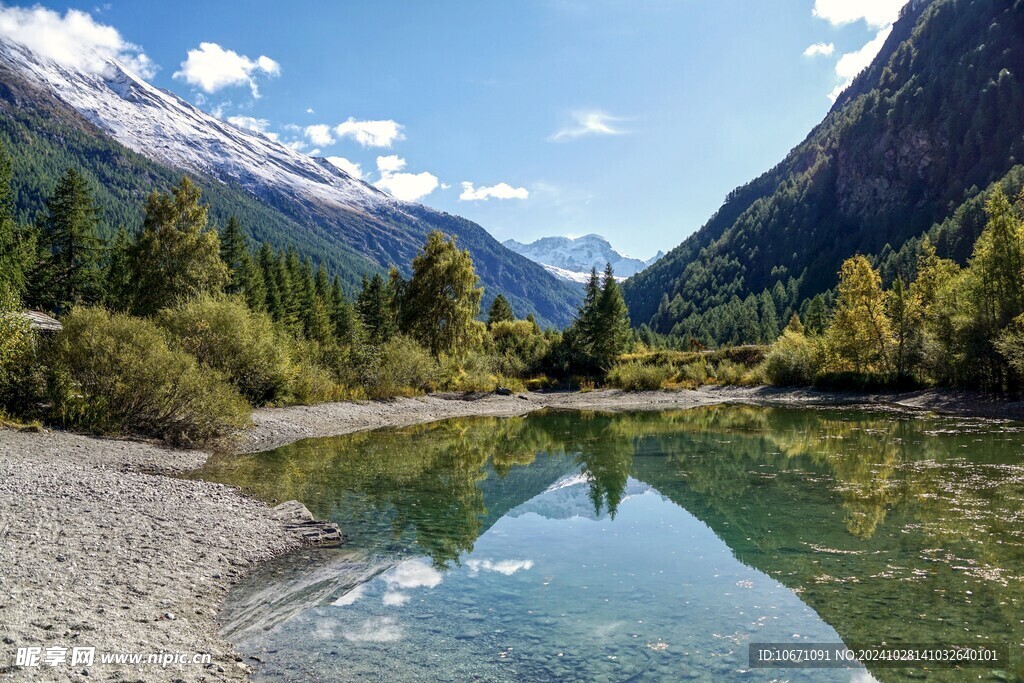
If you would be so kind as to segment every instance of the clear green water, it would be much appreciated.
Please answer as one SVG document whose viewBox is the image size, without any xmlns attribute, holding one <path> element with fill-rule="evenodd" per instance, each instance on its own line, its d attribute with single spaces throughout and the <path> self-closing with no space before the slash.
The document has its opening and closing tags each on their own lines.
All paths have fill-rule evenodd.
<svg viewBox="0 0 1024 683">
<path fill-rule="evenodd" d="M 197 476 L 240 485 L 268 501 L 301 500 L 318 516 L 338 521 L 350 540 L 343 548 L 305 552 L 262 566 L 234 589 L 223 612 L 224 633 L 244 652 L 259 658 L 257 680 L 579 681 L 774 680 L 808 681 L 971 680 L 1019 681 L 1024 677 L 1024 435 L 1017 424 L 844 410 L 798 410 L 733 406 L 664 413 L 604 414 L 552 412 L 511 419 L 476 418 L 306 441 L 255 456 L 215 458 Z M 850 644 L 987 643 L 1010 645 L 1012 661 L 996 669 L 749 669 L 749 642 L 841 642 Z"/>
</svg>

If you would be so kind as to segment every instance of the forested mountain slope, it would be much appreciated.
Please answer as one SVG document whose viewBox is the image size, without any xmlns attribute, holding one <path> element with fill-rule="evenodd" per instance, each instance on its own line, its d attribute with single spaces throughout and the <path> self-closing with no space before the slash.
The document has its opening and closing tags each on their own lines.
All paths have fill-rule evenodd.
<svg viewBox="0 0 1024 683">
<path fill-rule="evenodd" d="M 519 315 L 534 312 L 540 321 L 563 326 L 570 321 L 580 295 L 576 288 L 547 273 L 542 267 L 504 247 L 473 222 L 413 203 L 400 201 L 322 160 L 307 157 L 261 134 L 236 128 L 199 110 L 169 92 L 153 87 L 113 59 L 101 73 L 89 73 L 49 60 L 12 41 L 0 40 L 0 140 L 6 144 L 14 164 L 17 207 L 21 219 L 30 221 L 52 191 L 56 180 L 70 165 L 80 167 L 92 183 L 103 211 L 103 228 L 109 234 L 122 225 L 132 230 L 140 224 L 144 198 L 153 189 L 165 191 L 185 172 L 200 185 L 218 223 L 235 213 L 255 243 L 265 241 L 276 247 L 294 246 L 302 256 L 322 261 L 351 284 L 363 274 L 380 271 L 393 264 L 405 271 L 430 230 L 440 230 L 457 236 L 460 246 L 470 250 L 486 293 L 485 304 L 498 293 L 504 294 Z"/>
<path fill-rule="evenodd" d="M 958 207 L 1009 173 L 1024 157 L 1024 0 L 914 0 L 905 9 L 877 58 L 839 98 L 822 123 L 776 167 L 729 194 L 723 205 L 704 226 L 651 267 L 628 280 L 624 288 L 634 324 L 647 323 L 658 332 L 698 336 L 716 342 L 759 341 L 757 334 L 744 336 L 739 330 L 784 324 L 786 316 L 808 298 L 834 287 L 840 262 L 856 253 L 885 256 L 953 215 Z M 973 236 L 959 235 L 972 222 L 956 220 L 946 224 L 940 250 L 961 260 L 968 254 Z"/>
</svg>

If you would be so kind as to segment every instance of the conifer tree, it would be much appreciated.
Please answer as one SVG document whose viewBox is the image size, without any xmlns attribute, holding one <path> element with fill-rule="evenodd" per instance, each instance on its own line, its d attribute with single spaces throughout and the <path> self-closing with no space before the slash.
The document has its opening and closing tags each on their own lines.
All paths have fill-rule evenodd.
<svg viewBox="0 0 1024 683">
<path fill-rule="evenodd" d="M 115 311 L 126 311 L 132 307 L 132 271 L 130 250 L 132 246 L 132 239 L 122 225 L 108 246 L 104 279 L 104 305 L 108 308 Z"/>
<path fill-rule="evenodd" d="M 278 284 L 277 271 L 277 258 L 270 245 L 264 242 L 261 246 L 257 256 L 257 261 L 265 290 L 265 306 L 272 319 L 276 321 L 282 321 L 284 314 L 284 309 L 281 292 Z"/>
<path fill-rule="evenodd" d="M 387 287 L 380 274 L 374 274 L 373 278 L 368 279 L 364 276 L 360 293 L 357 300 L 356 308 L 359 318 L 371 344 L 378 345 L 388 341 L 395 333 L 395 325 L 390 298 L 387 291 Z"/>
<path fill-rule="evenodd" d="M 608 263 L 605 269 L 600 293 L 597 303 L 597 325 L 593 339 L 591 352 L 603 370 L 608 370 L 621 354 L 625 352 L 630 338 L 630 324 L 627 307 L 624 301 L 620 286 L 614 276 L 612 265 Z"/>
<path fill-rule="evenodd" d="M 102 295 L 102 279 L 101 262 L 103 255 L 103 245 L 98 236 L 99 213 L 85 179 L 74 167 L 68 169 L 58 182 L 53 195 L 47 204 L 48 213 L 41 236 L 45 259 L 42 269 L 46 274 L 47 293 L 42 299 L 47 308 L 61 313 L 78 304 L 90 304 L 98 302 Z"/>
<path fill-rule="evenodd" d="M 25 291 L 27 262 L 35 254 L 35 244 L 27 245 L 20 239 L 14 216 L 14 197 L 11 187 L 13 172 L 10 159 L 2 145 L 0 145 L 0 297 L 6 292 L 11 294 L 10 300 L 20 300 Z"/>
<path fill-rule="evenodd" d="M 498 322 L 510 322 L 516 319 L 513 311 L 508 301 L 502 294 L 498 294 L 495 298 L 489 310 L 487 324 L 490 326 Z"/>
<path fill-rule="evenodd" d="M 229 278 L 228 268 L 221 259 L 219 239 L 216 232 L 208 226 L 207 207 L 201 203 L 201 190 L 186 177 L 168 194 L 152 193 L 147 200 L 143 229 L 131 249 L 132 275 L 135 292 L 134 309 L 138 314 L 151 315 L 162 309 L 202 294 L 222 291 Z"/>
</svg>

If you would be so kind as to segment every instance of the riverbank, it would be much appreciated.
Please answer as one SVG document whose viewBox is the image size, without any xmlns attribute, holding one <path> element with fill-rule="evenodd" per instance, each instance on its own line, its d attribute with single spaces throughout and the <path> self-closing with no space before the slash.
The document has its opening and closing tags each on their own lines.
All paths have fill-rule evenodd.
<svg viewBox="0 0 1024 683">
<path fill-rule="evenodd" d="M 229 643 L 218 635 L 217 612 L 231 585 L 250 567 L 298 545 L 267 506 L 225 486 L 169 476 L 199 467 L 208 456 L 207 452 L 171 449 L 141 442 L 94 438 L 61 432 L 31 433 L 0 429 L 0 579 L 0 677 L 21 680 L 245 680 L 250 662 L 238 661 Z M 473 415 L 514 416 L 545 408 L 592 410 L 665 410 L 728 403 L 803 406 L 869 404 L 978 416 L 1024 419 L 1023 404 L 1001 402 L 978 394 L 935 392 L 863 395 L 769 388 L 709 387 L 697 391 L 628 393 L 612 391 L 495 396 L 434 396 L 385 402 L 339 403 L 255 411 L 252 428 L 238 436 L 237 449 L 251 453 L 300 439 Z M 93 666 L 15 667 L 17 647 L 96 647 L 97 659 Z M 210 665 L 99 664 L 102 653 L 211 653 Z"/>
</svg>

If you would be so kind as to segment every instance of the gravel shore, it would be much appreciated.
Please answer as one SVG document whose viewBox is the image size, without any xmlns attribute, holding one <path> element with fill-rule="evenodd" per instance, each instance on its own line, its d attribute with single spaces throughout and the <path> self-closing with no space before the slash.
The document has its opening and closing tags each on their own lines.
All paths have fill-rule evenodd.
<svg viewBox="0 0 1024 683">
<path fill-rule="evenodd" d="M 169 449 L 143 442 L 95 438 L 54 431 L 31 433 L 0 429 L 0 678 L 5 680 L 214 681 L 247 679 L 249 668 L 218 634 L 217 611 L 232 583 L 257 563 L 299 545 L 267 506 L 223 485 L 168 477 L 203 465 L 208 452 Z M 657 410 L 726 403 L 825 405 L 864 403 L 992 417 L 1024 419 L 1024 406 L 965 393 L 917 392 L 871 396 L 760 388 L 707 388 L 695 391 L 629 393 L 613 391 L 495 396 L 436 396 L 380 402 L 352 403 L 256 410 L 253 427 L 237 437 L 238 451 L 261 451 L 300 439 L 470 415 L 518 416 L 538 409 Z M 16 648 L 35 647 L 71 647 L 96 647 L 94 665 L 21 667 L 15 665 Z M 103 653 L 210 653 L 212 662 L 204 664 L 100 664 Z"/>
</svg>

